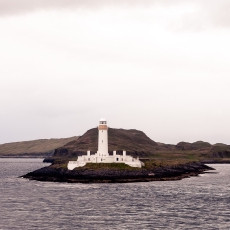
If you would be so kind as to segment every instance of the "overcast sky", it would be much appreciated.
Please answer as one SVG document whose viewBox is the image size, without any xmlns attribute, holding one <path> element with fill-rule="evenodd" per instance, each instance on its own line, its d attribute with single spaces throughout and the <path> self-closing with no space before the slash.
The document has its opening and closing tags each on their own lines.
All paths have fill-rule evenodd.
<svg viewBox="0 0 230 230">
<path fill-rule="evenodd" d="M 174 144 L 180 141 L 192 142 L 200 140 L 216 143 L 221 142 L 230 144 L 230 7 L 230 0 L 91 0 L 0 0 L 0 131 L 0 143 L 46 138 L 57 138 L 81 135 L 90 128 L 96 127 L 100 118 L 105 117 L 108 121 L 110 127 L 142 130 L 154 141 Z"/>
</svg>

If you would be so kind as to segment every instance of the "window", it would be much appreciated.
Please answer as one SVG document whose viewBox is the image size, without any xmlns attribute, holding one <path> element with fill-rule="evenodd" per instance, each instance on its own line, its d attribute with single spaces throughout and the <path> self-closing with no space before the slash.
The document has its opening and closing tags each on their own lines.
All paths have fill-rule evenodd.
<svg viewBox="0 0 230 230">
<path fill-rule="evenodd" d="M 115 159 L 118 161 L 119 161 L 119 158 Z"/>
</svg>

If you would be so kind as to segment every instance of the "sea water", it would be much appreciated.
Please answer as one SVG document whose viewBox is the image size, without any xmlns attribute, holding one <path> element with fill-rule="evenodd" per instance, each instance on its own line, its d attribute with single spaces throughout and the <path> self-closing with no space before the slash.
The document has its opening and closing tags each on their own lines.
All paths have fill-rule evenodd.
<svg viewBox="0 0 230 230">
<path fill-rule="evenodd" d="M 142 183 L 112 184 L 76 184 L 30 181 L 19 177 L 24 174 L 47 165 L 42 163 L 42 159 L 7 159 L 2 158 L 0 161 L 0 229 L 18 229 L 22 230 L 29 229 L 119 229 L 224 229 L 230 229 L 230 165 L 224 164 L 219 164 L 209 165 L 217 170 L 199 176 L 176 181 L 163 181 Z"/>
</svg>

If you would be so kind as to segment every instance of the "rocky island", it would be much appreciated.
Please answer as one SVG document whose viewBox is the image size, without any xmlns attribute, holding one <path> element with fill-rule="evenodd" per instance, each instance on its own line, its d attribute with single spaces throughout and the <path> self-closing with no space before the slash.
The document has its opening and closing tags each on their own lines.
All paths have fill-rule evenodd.
<svg viewBox="0 0 230 230">
<path fill-rule="evenodd" d="M 206 142 L 199 141 L 193 143 L 181 142 L 176 145 L 170 145 L 156 142 L 152 140 L 143 132 L 133 129 L 130 130 L 110 128 L 108 131 L 109 135 L 108 154 L 113 156 L 113 150 L 121 154 L 124 149 L 126 150 L 128 155 L 139 158 L 143 165 L 141 168 L 133 167 L 121 162 L 103 163 L 95 163 L 89 162 L 81 167 L 77 167 L 72 170 L 68 170 L 67 166 L 69 161 L 77 161 L 78 157 L 84 155 L 89 149 L 93 152 L 97 152 L 98 144 L 98 129 L 94 128 L 89 130 L 83 135 L 76 139 L 55 150 L 53 156 L 45 159 L 46 163 L 50 161 L 51 165 L 27 174 L 23 176 L 25 178 L 42 181 L 64 182 L 75 183 L 84 183 L 133 182 L 141 182 L 161 180 L 177 180 L 192 176 L 196 176 L 208 170 L 213 170 L 204 163 L 213 163 L 230 162 L 230 146 L 222 144 L 212 145 Z"/>
<path fill-rule="evenodd" d="M 75 169 L 71 171 L 64 167 L 59 167 L 54 164 L 50 166 L 39 169 L 33 172 L 27 174 L 23 176 L 25 178 L 42 181 L 58 182 L 81 183 L 116 183 L 139 182 L 159 181 L 172 180 L 178 180 L 192 176 L 196 176 L 208 170 L 212 170 L 213 169 L 203 163 L 193 162 L 179 165 L 157 166 L 148 168 L 134 169 L 129 166 L 125 166 L 124 164 L 103 164 L 103 163 L 98 166 L 87 164 L 86 166 Z"/>
</svg>

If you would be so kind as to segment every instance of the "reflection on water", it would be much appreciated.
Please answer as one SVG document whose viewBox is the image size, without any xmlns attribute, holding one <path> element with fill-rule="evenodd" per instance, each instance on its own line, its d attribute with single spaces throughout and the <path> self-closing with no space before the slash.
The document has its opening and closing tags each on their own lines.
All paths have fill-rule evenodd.
<svg viewBox="0 0 230 230">
<path fill-rule="evenodd" d="M 179 181 L 120 184 L 73 184 L 31 181 L 17 177 L 28 172 L 45 166 L 41 159 L 0 159 L 0 229 L 115 229 L 230 229 L 230 200 L 229 196 L 230 192 L 229 180 L 230 172 L 230 165 L 211 165 L 216 168 L 218 173 L 204 174 L 198 177 L 189 178 Z"/>
</svg>

